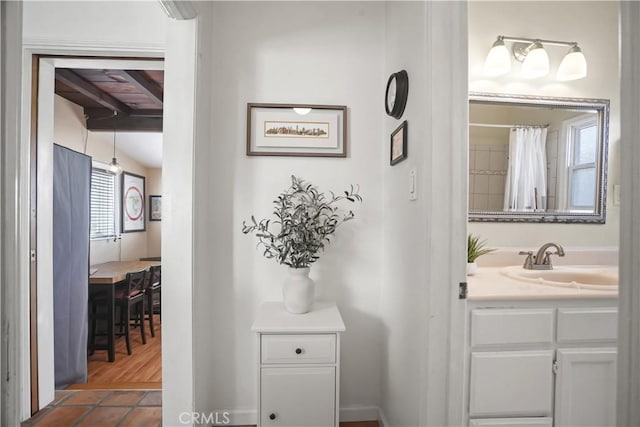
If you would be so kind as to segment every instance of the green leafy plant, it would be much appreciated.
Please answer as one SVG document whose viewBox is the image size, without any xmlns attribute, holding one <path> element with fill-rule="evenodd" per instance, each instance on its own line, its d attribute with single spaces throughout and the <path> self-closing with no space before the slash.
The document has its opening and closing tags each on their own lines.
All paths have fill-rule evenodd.
<svg viewBox="0 0 640 427">
<path fill-rule="evenodd" d="M 250 224 L 243 220 L 242 229 L 243 234 L 255 233 L 259 240 L 258 245 L 264 247 L 264 256 L 293 268 L 301 268 L 308 267 L 319 258 L 319 251 L 324 249 L 326 244 L 330 243 L 330 238 L 341 224 L 354 218 L 354 212 L 339 213 L 338 203 L 342 201 L 355 202 L 362 202 L 362 198 L 358 193 L 359 189 L 352 185 L 339 196 L 330 191 L 328 195 L 317 190 L 316 186 L 292 175 L 290 187 L 279 195 L 274 202 L 275 207 L 273 212 L 276 220 L 266 219 L 256 220 L 252 214 Z"/>
<path fill-rule="evenodd" d="M 486 240 L 480 240 L 480 236 L 475 236 L 472 234 L 468 234 L 467 251 L 467 262 L 470 263 L 475 262 L 477 258 L 488 253 L 495 251 L 495 249 L 486 248 Z"/>
</svg>

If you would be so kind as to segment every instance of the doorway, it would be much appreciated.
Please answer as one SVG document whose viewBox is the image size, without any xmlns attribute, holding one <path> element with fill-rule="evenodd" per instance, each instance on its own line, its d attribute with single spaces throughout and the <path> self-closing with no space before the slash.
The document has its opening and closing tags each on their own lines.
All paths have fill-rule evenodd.
<svg viewBox="0 0 640 427">
<path fill-rule="evenodd" d="M 36 57 L 34 61 L 33 104 L 33 132 L 32 151 L 37 159 L 32 165 L 34 203 L 42 213 L 31 218 L 38 235 L 33 235 L 37 264 L 31 282 L 31 323 L 31 413 L 35 412 L 53 400 L 55 388 L 161 388 L 161 332 L 159 304 L 159 292 L 142 302 L 148 314 L 142 323 L 136 321 L 130 331 L 132 355 L 128 356 L 123 340 L 114 339 L 115 357 L 111 358 L 107 351 L 96 350 L 87 358 L 86 384 L 82 374 L 78 381 L 60 381 L 56 359 L 59 348 L 55 348 L 56 322 L 56 285 L 53 274 L 56 268 L 55 257 L 53 241 L 55 226 L 51 209 L 45 209 L 53 206 L 54 143 L 92 157 L 92 183 L 99 184 L 92 188 L 92 199 L 98 189 L 112 198 L 113 204 L 105 207 L 103 202 L 109 198 L 99 197 L 91 201 L 92 215 L 99 219 L 90 229 L 90 258 L 86 264 L 90 284 L 93 276 L 107 275 L 106 266 L 129 261 L 137 264 L 126 268 L 133 270 L 160 265 L 160 244 L 161 212 L 158 208 L 162 193 L 162 103 L 163 61 L 159 59 L 88 58 L 74 57 Z M 128 177 L 142 184 L 135 203 L 137 223 L 129 224 L 121 215 L 129 205 L 123 202 L 123 184 Z M 89 324 L 85 330 L 89 335 L 75 334 L 82 347 L 96 329 Z M 115 174 L 110 169 L 110 159 L 117 161 L 125 172 Z M 146 325 L 146 344 L 142 344 L 141 325 Z M 154 337 L 150 332 L 153 319 Z M 144 97 L 151 100 L 145 104 Z"/>
</svg>

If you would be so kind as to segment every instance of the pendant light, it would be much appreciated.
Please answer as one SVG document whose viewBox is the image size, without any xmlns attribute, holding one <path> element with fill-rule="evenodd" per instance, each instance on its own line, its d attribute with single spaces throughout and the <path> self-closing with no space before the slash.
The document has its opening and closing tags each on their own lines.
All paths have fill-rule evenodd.
<svg viewBox="0 0 640 427">
<path fill-rule="evenodd" d="M 116 135 L 115 122 L 114 120 L 113 137 L 113 157 L 111 162 L 108 167 L 110 172 L 111 172 L 116 175 L 118 175 L 122 172 L 122 168 L 119 164 L 116 157 Z M 114 116 L 118 114 L 114 113 Z"/>
</svg>

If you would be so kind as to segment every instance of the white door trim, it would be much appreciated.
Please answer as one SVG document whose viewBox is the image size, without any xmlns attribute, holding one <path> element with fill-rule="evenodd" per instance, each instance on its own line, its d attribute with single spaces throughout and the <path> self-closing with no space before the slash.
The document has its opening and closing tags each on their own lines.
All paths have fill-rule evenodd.
<svg viewBox="0 0 640 427">
<path fill-rule="evenodd" d="M 20 285 L 28 282 L 29 272 L 28 243 L 21 240 L 17 236 L 28 236 L 28 192 L 28 181 L 18 177 L 28 177 L 28 170 L 24 166 L 28 161 L 28 149 L 24 151 L 21 136 L 21 109 L 17 107 L 21 104 L 22 65 L 21 61 L 22 47 L 22 2 L 1 2 L 0 7 L 0 76 L 2 80 L 0 92 L 0 138 L 2 146 L 0 153 L 0 170 L 2 187 L 0 189 L 1 243 L 0 282 L 2 286 L 1 330 L 0 334 L 2 338 L 1 351 L 2 367 L 1 372 L 2 384 L 1 388 L 0 425 L 18 425 L 25 413 L 22 403 L 26 398 L 26 414 L 29 410 L 29 388 L 23 388 L 23 379 L 26 375 L 28 386 L 29 376 L 29 358 L 21 357 L 28 353 L 28 337 L 25 351 L 23 338 L 29 335 L 29 323 L 20 316 L 22 307 L 28 307 L 28 295 Z"/>
<path fill-rule="evenodd" d="M 640 290 L 640 213 L 640 126 L 640 81 L 637 77 L 640 73 L 640 55 L 637 48 L 640 43 L 640 3 L 622 1 L 620 5 L 621 47 L 621 194 L 620 246 L 619 257 L 620 278 L 619 295 L 618 347 L 617 426 L 640 425 L 640 368 Z"/>
<path fill-rule="evenodd" d="M 191 344 L 192 294 L 192 210 L 193 172 L 182 159 L 193 159 L 193 144 L 185 144 L 186 133 L 190 128 L 193 135 L 194 122 L 186 119 L 185 111 L 193 111 L 193 93 L 179 86 L 173 86 L 179 94 L 172 93 L 172 87 L 165 88 L 165 108 L 183 112 L 172 120 L 166 116 L 164 122 L 165 132 L 178 132 L 181 136 L 165 140 L 163 167 L 165 171 L 176 170 L 183 171 L 178 184 L 172 184 L 173 179 L 163 178 L 165 205 L 169 204 L 172 189 L 179 186 L 180 192 L 174 192 L 173 205 L 180 207 L 180 217 L 172 219 L 171 208 L 167 206 L 163 216 L 163 275 L 166 281 L 175 276 L 182 286 L 173 292 L 167 288 L 163 294 L 163 300 L 170 300 L 177 310 L 164 309 L 163 346 L 163 416 L 165 420 L 176 419 L 179 412 L 190 412 L 193 407 L 193 370 L 192 345 L 187 345 L 186 336 Z M 49 41 L 45 45 L 30 41 L 23 44 L 22 126 L 22 136 L 19 184 L 28 195 L 29 181 L 29 157 L 31 114 L 31 57 L 36 54 L 80 56 L 163 57 L 166 53 L 157 46 L 132 46 L 96 45 Z M 173 72 L 190 74 L 195 82 L 194 66 L 196 59 L 196 26 L 194 20 L 191 24 L 169 20 L 168 28 L 180 27 L 179 34 L 173 33 L 176 38 L 167 50 L 164 69 L 172 68 Z M 24 230 L 18 234 L 21 246 L 21 263 L 27 266 L 21 280 L 15 282 L 21 290 L 29 289 L 28 267 L 29 263 L 29 207 L 27 198 L 23 198 L 21 220 Z M 22 334 L 20 360 L 29 360 L 29 306 L 28 298 L 20 308 L 20 317 L 25 324 L 27 333 Z M 29 399 L 30 380 L 27 365 L 26 373 L 19 379 L 22 390 L 20 418 L 24 420 L 30 416 Z M 52 382 L 45 379 L 45 390 L 40 390 L 40 407 L 45 406 L 52 395 Z M 50 66 L 62 64 L 80 66 L 74 58 L 58 58 Z M 178 230 L 171 230 L 172 225 L 181 224 Z M 185 56 L 191 61 L 185 65 Z M 171 156 L 172 152 L 179 153 L 179 156 Z M 96 58 L 97 64 L 104 60 Z M 170 245 L 174 250 L 165 250 Z"/>
<path fill-rule="evenodd" d="M 429 2 L 426 7 L 427 35 L 431 47 L 425 52 L 430 69 L 426 118 L 432 141 L 426 160 L 430 174 L 429 208 L 427 216 L 427 257 L 430 265 L 427 277 L 430 290 L 428 318 L 422 319 L 429 326 L 422 357 L 419 425 L 462 425 L 464 417 L 464 394 L 465 350 L 464 345 L 466 300 L 458 299 L 458 283 L 466 281 L 466 226 L 467 222 L 468 90 L 468 27 L 466 2 Z"/>
</svg>

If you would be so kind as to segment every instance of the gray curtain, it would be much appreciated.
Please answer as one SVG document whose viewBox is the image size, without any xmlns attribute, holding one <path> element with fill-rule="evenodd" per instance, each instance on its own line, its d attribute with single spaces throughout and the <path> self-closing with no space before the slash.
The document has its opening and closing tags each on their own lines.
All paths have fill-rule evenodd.
<svg viewBox="0 0 640 427">
<path fill-rule="evenodd" d="M 91 157 L 54 144 L 53 217 L 53 265 L 55 385 L 58 390 L 70 384 L 87 382 L 87 343 L 88 321 L 87 303 L 88 297 L 90 212 Z"/>
</svg>

